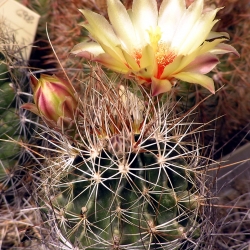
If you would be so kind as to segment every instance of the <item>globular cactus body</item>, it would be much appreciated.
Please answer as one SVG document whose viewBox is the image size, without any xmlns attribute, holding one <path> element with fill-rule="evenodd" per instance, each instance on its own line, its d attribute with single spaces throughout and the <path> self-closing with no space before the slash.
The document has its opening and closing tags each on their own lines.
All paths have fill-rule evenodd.
<svg viewBox="0 0 250 250">
<path fill-rule="evenodd" d="M 90 246 L 90 249 L 98 249 L 105 246 L 119 245 L 127 249 L 126 244 L 130 244 L 134 247 L 142 248 L 151 245 L 157 247 L 165 244 L 169 241 L 182 238 L 184 233 L 188 231 L 190 226 L 195 224 L 195 215 L 192 210 L 197 209 L 198 203 L 192 189 L 188 184 L 188 176 L 184 160 L 183 165 L 174 160 L 162 164 L 158 161 L 160 156 L 164 157 L 171 151 L 165 149 L 152 140 L 148 139 L 145 145 L 139 150 L 146 152 L 131 153 L 127 152 L 122 156 L 117 159 L 116 152 L 106 152 L 103 150 L 95 157 L 91 159 L 84 159 L 76 165 L 75 169 L 63 179 L 69 186 L 64 191 L 62 187 L 62 194 L 60 198 L 64 201 L 61 205 L 69 224 L 73 231 L 78 222 L 81 226 L 77 227 L 74 237 L 79 237 L 82 246 Z M 72 197 L 68 198 L 67 190 L 72 184 Z M 147 149 L 147 144 L 154 144 L 154 149 Z M 74 216 L 79 215 L 78 221 Z"/>
<path fill-rule="evenodd" d="M 79 132 L 77 140 L 70 141 L 68 136 L 63 134 L 61 140 L 54 134 L 53 145 L 64 150 L 63 157 L 60 153 L 53 157 L 49 151 L 46 161 L 48 165 L 44 171 L 44 177 L 48 186 L 45 194 L 50 199 L 46 201 L 43 194 L 42 199 L 49 208 L 53 208 L 52 216 L 57 222 L 57 228 L 71 244 L 83 249 L 180 249 L 188 237 L 193 240 L 199 236 L 199 219 L 200 195 L 197 184 L 200 175 L 196 173 L 198 161 L 197 150 L 191 150 L 182 142 L 185 135 L 180 130 L 186 126 L 174 119 L 168 123 L 169 107 L 161 103 L 155 111 L 151 111 L 153 99 L 149 99 L 144 102 L 132 95 L 127 91 L 121 95 L 118 88 L 107 84 L 104 88 L 112 93 L 108 94 L 95 87 L 88 86 L 91 90 L 86 90 L 87 96 L 83 96 L 84 104 L 79 109 L 84 111 L 77 122 Z M 94 92 L 98 89 L 100 96 L 96 97 Z M 50 169 L 50 177 L 48 180 L 48 169 Z M 190 141 L 188 147 L 194 147 Z M 98 108 L 95 103 L 101 104 Z M 145 104 L 149 102 L 149 108 Z"/>
</svg>

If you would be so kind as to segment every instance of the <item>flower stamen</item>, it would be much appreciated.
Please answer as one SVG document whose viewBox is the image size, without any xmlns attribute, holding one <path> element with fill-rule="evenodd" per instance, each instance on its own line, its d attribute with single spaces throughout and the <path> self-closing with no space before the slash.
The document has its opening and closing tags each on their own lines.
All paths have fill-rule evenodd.
<svg viewBox="0 0 250 250">
<path fill-rule="evenodd" d="M 142 49 L 135 49 L 133 55 L 135 59 L 135 60 L 139 67 L 140 67 L 140 61 L 142 57 Z"/>
<path fill-rule="evenodd" d="M 158 47 L 156 53 L 156 59 L 158 67 L 158 70 L 157 77 L 160 77 L 163 72 L 165 67 L 171 63 L 173 62 L 176 57 L 176 53 L 172 51 L 169 50 L 169 48 L 168 44 L 161 41 L 158 43 Z"/>
<path fill-rule="evenodd" d="M 165 67 L 173 62 L 177 55 L 176 54 L 174 51 L 170 51 L 169 49 L 169 45 L 166 43 L 162 41 L 161 41 L 159 42 L 158 43 L 157 48 L 155 52 L 155 58 L 158 68 L 156 77 L 159 78 L 163 72 Z M 139 67 L 140 67 L 140 61 L 142 57 L 142 49 L 135 49 L 133 55 Z"/>
<path fill-rule="evenodd" d="M 149 35 L 150 43 L 152 47 L 155 52 L 158 50 L 158 44 L 161 38 L 162 34 L 161 29 L 160 31 L 160 27 L 157 26 L 154 30 L 151 26 L 149 30 L 147 30 L 147 31 Z"/>
</svg>

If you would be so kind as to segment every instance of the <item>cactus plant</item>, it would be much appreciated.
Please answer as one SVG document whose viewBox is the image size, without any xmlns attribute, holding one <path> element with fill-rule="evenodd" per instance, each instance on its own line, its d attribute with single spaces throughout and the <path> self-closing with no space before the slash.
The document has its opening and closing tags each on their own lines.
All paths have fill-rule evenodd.
<svg viewBox="0 0 250 250">
<path fill-rule="evenodd" d="M 172 103 L 164 103 L 141 92 L 144 98 L 140 99 L 133 94 L 125 86 L 115 86 L 105 76 L 103 72 L 99 69 L 100 76 L 95 71 L 87 81 L 85 93 L 80 99 L 77 121 L 77 135 L 59 134 L 53 130 L 48 132 L 53 139 L 46 141 L 47 149 L 44 153 L 44 169 L 40 171 L 43 180 L 43 188 L 40 193 L 43 204 L 50 212 L 50 220 L 54 220 L 53 230 L 59 231 L 64 244 L 86 249 L 179 249 L 191 246 L 201 234 L 199 227 L 204 223 L 199 213 L 201 203 L 205 204 L 200 186 L 203 170 L 199 156 L 199 146 L 195 140 L 195 134 L 185 122 L 185 116 L 177 119 L 172 109 Z"/>
<path fill-rule="evenodd" d="M 13 38 L 6 30 L 3 24 L 0 29 L 1 39 L 1 50 L 0 55 L 1 59 L 0 64 L 0 249 L 14 249 L 28 246 L 33 242 L 29 239 L 41 238 L 39 226 L 41 219 L 35 201 L 35 194 L 33 193 L 34 181 L 32 170 L 33 163 L 21 144 L 26 143 L 31 139 L 32 130 L 35 128 L 35 120 L 31 123 L 26 122 L 32 117 L 26 110 L 20 109 L 21 104 L 31 98 L 27 93 L 29 90 L 29 85 L 27 79 L 28 69 L 21 57 L 20 51 Z"/>
<path fill-rule="evenodd" d="M 59 243 L 50 243 L 61 249 L 164 249 L 208 249 L 205 232 L 209 230 L 203 208 L 208 203 L 204 180 L 206 176 L 206 161 L 200 154 L 203 149 L 199 142 L 199 129 L 193 127 L 191 115 L 194 108 L 185 113 L 176 113 L 175 90 L 167 94 L 161 94 L 176 84 L 171 66 L 175 58 L 163 63 L 159 63 L 162 50 L 155 50 L 159 70 L 161 74 L 169 64 L 171 74 L 164 74 L 167 78 L 161 81 L 160 74 L 153 78 L 149 66 L 143 73 L 138 69 L 144 61 L 140 61 L 140 56 L 136 57 L 137 67 L 122 48 L 127 64 L 117 68 L 127 67 L 126 72 L 133 68 L 136 77 L 147 82 L 147 84 L 130 80 L 109 78 L 96 64 L 89 77 L 85 76 L 80 82 L 74 81 L 71 86 L 69 79 L 56 78 L 61 84 L 56 86 L 55 77 L 41 76 L 40 80 L 32 78 L 35 104 L 26 104 L 21 107 L 30 110 L 41 116 L 46 126 L 41 126 L 40 136 L 44 144 L 40 146 L 41 154 L 39 176 L 41 183 L 39 190 L 40 205 L 46 209 L 48 223 L 59 239 Z M 213 39 L 224 39 L 225 34 L 212 33 L 212 41 L 202 41 L 200 46 L 211 55 L 202 57 L 202 66 L 189 62 L 203 54 L 189 55 L 184 44 L 178 53 L 185 53 L 178 58 L 187 74 L 179 74 L 180 79 L 185 78 L 193 82 L 192 76 L 197 77 L 193 72 L 198 71 L 205 82 L 197 81 L 213 92 L 212 79 L 202 76 L 211 70 L 218 61 L 211 53 L 223 53 L 227 50 L 236 52 L 233 48 L 227 45 L 217 46 Z M 158 43 L 161 32 L 157 29 L 149 31 L 152 48 Z M 104 49 L 113 55 L 112 49 L 119 50 L 119 46 L 107 48 L 102 44 Z M 68 90 L 64 97 L 57 93 L 60 87 Z M 206 15 L 212 24 L 216 10 Z M 52 88 L 42 88 L 42 83 L 54 87 L 54 93 L 48 93 Z M 200 9 L 202 0 L 196 0 L 194 9 Z M 191 19 L 192 6 L 186 13 Z M 82 90 L 72 92 L 73 86 Z M 150 56 L 150 51 L 146 51 L 144 55 Z M 77 51 L 87 57 L 91 55 Z M 113 60 L 102 60 L 107 64 Z M 87 26 L 91 32 L 93 27 Z M 191 37 L 188 44 L 191 46 Z M 150 91 L 149 84 L 153 85 Z M 71 102 L 66 102 L 70 97 Z M 202 230 L 205 225 L 207 230 Z M 112 70 L 116 66 L 112 64 Z"/>
</svg>

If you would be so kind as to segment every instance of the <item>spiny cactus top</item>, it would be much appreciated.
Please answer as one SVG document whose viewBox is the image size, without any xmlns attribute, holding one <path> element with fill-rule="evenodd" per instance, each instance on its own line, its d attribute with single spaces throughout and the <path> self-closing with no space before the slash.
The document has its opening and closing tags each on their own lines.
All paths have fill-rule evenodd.
<svg viewBox="0 0 250 250">
<path fill-rule="evenodd" d="M 81 10 L 87 21 L 82 24 L 89 32 L 94 41 L 80 43 L 73 48 L 72 53 L 82 57 L 96 61 L 117 72 L 131 75 L 136 77 L 138 83 L 151 88 L 152 94 L 157 95 L 170 90 L 172 86 L 176 84 L 176 79 L 199 84 L 203 86 L 213 93 L 215 92 L 213 80 L 209 77 L 204 75 L 212 70 L 219 61 L 215 55 L 231 52 L 238 53 L 232 46 L 221 43 L 228 39 L 228 34 L 224 33 L 212 32 L 211 29 L 218 20 L 214 20 L 215 16 L 219 9 L 209 10 L 203 10 L 203 0 L 195 0 L 187 9 L 184 0 L 163 0 L 158 12 L 156 0 L 133 0 L 132 10 L 127 11 L 119 0 L 107 0 L 109 20 L 111 24 L 102 16 L 88 10 Z"/>
</svg>

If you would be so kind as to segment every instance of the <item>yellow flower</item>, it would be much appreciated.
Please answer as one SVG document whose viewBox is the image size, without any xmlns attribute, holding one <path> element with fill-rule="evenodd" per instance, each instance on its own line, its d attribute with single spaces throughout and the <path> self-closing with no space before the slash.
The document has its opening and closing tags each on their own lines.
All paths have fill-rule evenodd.
<svg viewBox="0 0 250 250">
<path fill-rule="evenodd" d="M 126 10 L 122 3 L 118 0 L 107 0 L 108 12 L 110 23 L 102 16 L 89 10 L 80 10 L 88 22 L 81 25 L 90 32 L 93 42 L 83 42 L 75 46 L 72 51 L 73 54 L 98 62 L 110 69 L 120 73 L 134 75 L 139 83 L 151 87 L 152 95 L 157 95 L 161 93 L 169 91 L 176 82 L 177 79 L 192 83 L 200 84 L 209 90 L 214 94 L 214 85 L 213 80 L 209 77 L 204 75 L 211 71 L 219 61 L 215 55 L 233 52 L 238 55 L 237 51 L 233 47 L 222 42 L 229 38 L 227 33 L 212 32 L 211 29 L 218 20 L 214 20 L 219 8 L 205 12 L 203 10 L 203 0 L 196 0 L 187 8 L 184 0 L 163 0 L 158 12 L 156 0 L 133 0 L 132 10 Z"/>
</svg>

